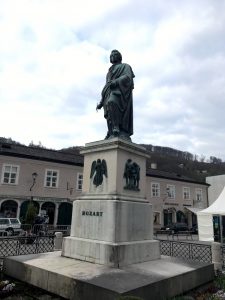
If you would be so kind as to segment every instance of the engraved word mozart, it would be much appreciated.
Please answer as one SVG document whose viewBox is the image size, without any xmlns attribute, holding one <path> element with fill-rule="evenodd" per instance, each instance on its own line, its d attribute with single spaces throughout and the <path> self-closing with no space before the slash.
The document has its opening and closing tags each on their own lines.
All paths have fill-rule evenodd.
<svg viewBox="0 0 225 300">
<path fill-rule="evenodd" d="M 94 211 L 82 211 L 82 216 L 86 216 L 84 215 L 89 216 L 98 216 L 102 217 L 103 213 L 104 212 Z"/>
</svg>

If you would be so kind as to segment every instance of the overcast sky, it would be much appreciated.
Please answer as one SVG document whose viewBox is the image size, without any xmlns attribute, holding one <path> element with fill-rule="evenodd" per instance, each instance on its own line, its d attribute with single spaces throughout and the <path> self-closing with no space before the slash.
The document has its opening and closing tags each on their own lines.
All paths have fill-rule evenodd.
<svg viewBox="0 0 225 300">
<path fill-rule="evenodd" d="M 107 129 L 102 110 L 96 113 L 96 105 L 99 100 L 107 71 L 110 66 L 109 56 L 111 49 L 117 49 L 123 54 L 123 61 L 131 65 L 135 75 L 134 102 L 134 129 L 133 142 L 150 144 L 170 147 L 208 157 L 212 155 L 225 159 L 225 0 L 115 0 L 111 1 L 91 0 L 0 0 L 0 119 L 0 136 L 7 137 L 27 145 L 32 141 L 37 145 L 40 141 L 44 146 L 54 149 L 58 149 L 104 139 Z"/>
</svg>

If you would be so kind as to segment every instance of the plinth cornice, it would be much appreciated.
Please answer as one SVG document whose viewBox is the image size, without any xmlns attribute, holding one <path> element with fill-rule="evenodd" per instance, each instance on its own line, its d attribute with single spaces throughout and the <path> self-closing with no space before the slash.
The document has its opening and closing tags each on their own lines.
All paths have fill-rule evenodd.
<svg viewBox="0 0 225 300">
<path fill-rule="evenodd" d="M 98 141 L 85 144 L 85 149 L 84 149 L 79 153 L 84 154 L 89 153 L 94 151 L 95 152 L 107 151 L 110 150 L 115 149 L 119 149 L 127 151 L 133 153 L 149 158 L 149 156 L 145 148 L 139 145 L 129 141 L 119 138 L 112 138 L 114 139 L 104 140 Z"/>
</svg>

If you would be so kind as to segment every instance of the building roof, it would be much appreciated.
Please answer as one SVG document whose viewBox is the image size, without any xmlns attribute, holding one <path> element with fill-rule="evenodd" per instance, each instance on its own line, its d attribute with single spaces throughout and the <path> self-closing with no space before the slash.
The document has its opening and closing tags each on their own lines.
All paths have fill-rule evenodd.
<svg viewBox="0 0 225 300">
<path fill-rule="evenodd" d="M 201 182 L 189 177 L 179 174 L 163 171 L 156 169 L 147 168 L 146 175 L 150 177 L 163 178 L 171 180 L 181 181 L 186 182 L 198 184 L 200 184 L 204 185 L 209 186 L 209 184 L 204 182 Z"/>
<path fill-rule="evenodd" d="M 79 150 L 77 149 L 76 153 L 69 153 L 62 150 L 52 150 L 44 148 L 31 146 L 27 146 L 18 144 L 4 143 L 0 143 L 0 155 L 4 155 L 8 156 L 19 157 L 29 159 L 40 160 L 65 164 L 75 165 L 79 166 L 83 166 L 84 160 L 83 155 L 79 155 Z"/>
</svg>

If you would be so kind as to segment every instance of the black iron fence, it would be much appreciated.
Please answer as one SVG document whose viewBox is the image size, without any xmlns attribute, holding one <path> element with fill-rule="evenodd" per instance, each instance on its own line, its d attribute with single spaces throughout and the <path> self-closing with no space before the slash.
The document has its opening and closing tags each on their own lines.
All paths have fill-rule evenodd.
<svg viewBox="0 0 225 300">
<path fill-rule="evenodd" d="M 223 245 L 221 246 L 222 258 L 222 263 L 224 269 L 225 267 L 225 245 Z"/>
<path fill-rule="evenodd" d="M 71 226 L 69 225 L 58 225 L 40 224 L 36 224 L 32 226 L 33 225 L 27 224 L 21 224 L 21 228 L 22 230 L 27 232 L 31 232 L 35 234 L 46 235 L 50 235 L 55 233 L 56 232 L 62 232 L 64 237 L 70 235 L 70 230 Z"/>
<path fill-rule="evenodd" d="M 57 232 L 62 232 L 63 236 L 67 236 L 70 235 L 70 230 L 71 226 L 69 225 L 56 225 L 40 224 L 42 225 L 37 224 L 33 226 L 33 232 L 36 233 L 41 232 L 41 231 L 46 233 L 49 234 L 55 234 Z"/>
<path fill-rule="evenodd" d="M 48 236 L 29 236 L 5 237 L 1 237 L 0 240 L 0 258 L 3 258 L 9 256 L 32 254 L 50 252 L 54 252 L 54 238 L 53 234 Z"/>
<path fill-rule="evenodd" d="M 56 232 L 62 232 L 64 237 L 70 235 L 70 231 L 71 227 L 70 225 L 59 225 L 39 224 L 32 225 L 28 224 L 20 224 L 15 228 L 9 226 L 11 225 L 9 225 L 5 227 L 4 228 L 0 226 L 0 237 L 5 236 L 13 236 L 20 235 L 24 233 L 29 233 L 45 235 L 50 235 L 55 233 Z"/>
<path fill-rule="evenodd" d="M 162 255 L 177 257 L 183 258 L 189 260 L 195 260 L 195 261 L 211 263 L 212 261 L 212 256 L 211 245 L 202 244 L 185 242 L 164 240 L 160 240 L 160 250 Z"/>
</svg>

